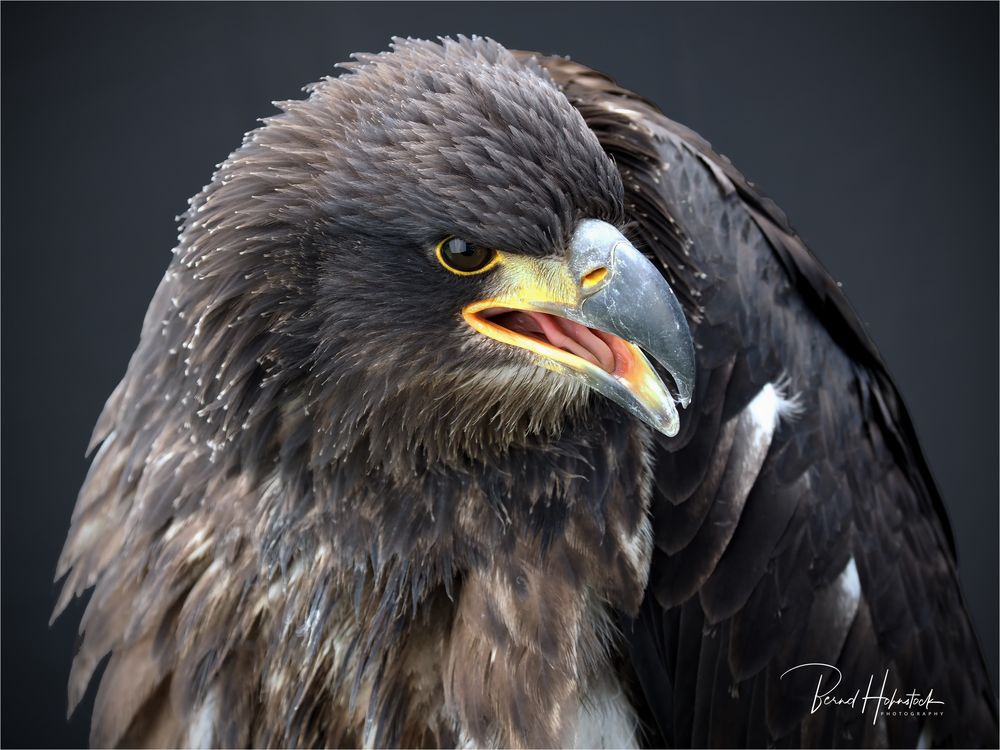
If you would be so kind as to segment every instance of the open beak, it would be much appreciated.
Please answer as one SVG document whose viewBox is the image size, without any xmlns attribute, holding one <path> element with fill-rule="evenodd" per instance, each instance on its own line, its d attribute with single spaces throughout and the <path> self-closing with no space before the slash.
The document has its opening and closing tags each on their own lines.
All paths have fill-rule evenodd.
<svg viewBox="0 0 1000 750">
<path fill-rule="evenodd" d="M 591 219 L 581 221 L 572 237 L 567 259 L 538 258 L 504 253 L 493 276 L 492 296 L 466 306 L 461 312 L 470 326 L 483 335 L 533 353 L 541 366 L 579 379 L 664 434 L 674 436 L 680 428 L 675 399 L 646 358 L 643 351 L 665 368 L 673 380 L 677 403 L 688 406 L 694 385 L 695 365 L 693 343 L 683 310 L 662 274 L 613 225 Z"/>
</svg>

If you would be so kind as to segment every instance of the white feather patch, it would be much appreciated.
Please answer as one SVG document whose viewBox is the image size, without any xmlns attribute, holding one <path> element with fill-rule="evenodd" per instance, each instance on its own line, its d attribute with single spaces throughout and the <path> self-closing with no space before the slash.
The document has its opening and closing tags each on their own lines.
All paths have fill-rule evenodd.
<svg viewBox="0 0 1000 750">
<path fill-rule="evenodd" d="M 772 384 L 777 398 L 777 412 L 778 420 L 788 422 L 793 421 L 802 415 L 804 410 L 800 393 L 793 390 L 790 375 L 784 374 Z"/>
<path fill-rule="evenodd" d="M 217 746 L 215 731 L 218 717 L 218 695 L 216 690 L 212 689 L 195 713 L 191 724 L 188 729 L 186 746 L 192 748 L 212 748 Z"/>
<path fill-rule="evenodd" d="M 588 694 L 586 703 L 581 706 L 577 720 L 573 748 L 639 748 L 636 733 L 638 721 L 634 711 L 624 692 L 616 681 L 607 680 L 592 687 Z"/>
<path fill-rule="evenodd" d="M 932 747 L 933 738 L 932 738 L 929 725 L 925 724 L 918 737 L 916 746 L 917 750 L 926 750 Z"/>
<path fill-rule="evenodd" d="M 844 613 L 849 613 L 851 621 L 858 610 L 861 594 L 861 586 L 856 564 L 853 555 L 836 581 L 840 592 L 839 603 Z"/>
<path fill-rule="evenodd" d="M 769 383 L 764 386 L 747 407 L 749 413 L 757 427 L 756 432 L 769 435 L 773 431 L 777 424 L 779 416 L 778 408 L 780 403 L 778 393 L 773 384 Z"/>
</svg>

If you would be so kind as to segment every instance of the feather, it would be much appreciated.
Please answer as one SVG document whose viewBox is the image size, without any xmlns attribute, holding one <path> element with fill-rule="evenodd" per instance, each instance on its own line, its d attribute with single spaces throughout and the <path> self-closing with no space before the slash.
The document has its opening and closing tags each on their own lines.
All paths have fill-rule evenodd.
<svg viewBox="0 0 1000 750">
<path fill-rule="evenodd" d="M 682 290 L 698 348 L 698 389 L 677 441 L 657 444 L 653 531 L 657 544 L 641 618 L 636 621 L 631 654 L 651 712 L 669 744 L 683 746 L 715 737 L 737 746 L 742 732 L 748 746 L 903 745 L 916 743 L 915 722 L 908 719 L 861 722 L 853 711 L 825 709 L 811 715 L 799 678 L 781 681 L 780 675 L 797 661 L 831 660 L 852 682 L 890 667 L 895 685 L 945 685 L 961 709 L 950 716 L 928 717 L 925 728 L 936 744 L 996 744 L 996 705 L 985 666 L 961 602 L 950 526 L 906 410 L 871 339 L 840 290 L 790 227 L 783 213 L 698 135 L 663 116 L 652 104 L 596 72 L 562 58 L 537 58 L 583 115 L 622 170 L 632 232 Z M 726 487 L 732 457 L 722 458 L 728 439 L 726 428 L 769 383 L 798 393 L 793 418 L 776 426 L 738 485 Z M 719 389 L 711 388 L 712 408 L 698 401 L 727 362 L 720 421 L 711 421 Z M 749 697 L 749 707 L 707 684 L 716 676 Z M 972 664 L 969 670 L 949 670 L 940 663 L 944 651 L 948 661 Z M 737 434 L 728 453 L 739 457 L 741 442 Z"/>
</svg>

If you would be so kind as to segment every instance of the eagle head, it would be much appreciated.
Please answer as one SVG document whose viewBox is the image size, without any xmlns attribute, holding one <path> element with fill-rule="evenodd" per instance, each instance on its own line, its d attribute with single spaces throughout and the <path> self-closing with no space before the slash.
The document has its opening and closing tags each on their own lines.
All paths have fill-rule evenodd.
<svg viewBox="0 0 1000 750">
<path fill-rule="evenodd" d="M 438 43 L 397 39 L 392 52 L 356 56 L 346 74 L 317 83 L 305 101 L 280 103 L 283 113 L 267 119 L 221 167 L 187 213 L 173 274 L 180 282 L 162 326 L 179 361 L 172 378 L 178 397 L 190 396 L 214 444 L 269 441 L 278 430 L 301 442 L 313 465 L 347 458 L 411 469 L 438 462 L 476 459 L 541 433 L 556 433 L 566 420 L 587 412 L 595 390 L 669 435 L 678 429 L 673 397 L 640 349 L 663 364 L 676 397 L 686 403 L 692 382 L 693 352 L 683 313 L 665 281 L 621 233 L 624 193 L 619 172 L 573 105 L 538 66 L 520 61 L 493 40 L 459 38 Z"/>
</svg>

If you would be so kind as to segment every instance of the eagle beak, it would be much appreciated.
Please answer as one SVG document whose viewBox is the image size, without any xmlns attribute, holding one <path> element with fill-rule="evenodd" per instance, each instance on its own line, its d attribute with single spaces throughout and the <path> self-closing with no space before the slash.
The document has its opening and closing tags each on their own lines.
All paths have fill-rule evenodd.
<svg viewBox="0 0 1000 750">
<path fill-rule="evenodd" d="M 609 223 L 590 219 L 581 221 L 573 235 L 567 259 L 537 258 L 503 253 L 493 276 L 493 295 L 463 308 L 463 317 L 472 328 L 487 337 L 533 352 L 539 365 L 578 379 L 669 437 L 677 434 L 680 425 L 675 399 L 643 353 L 647 353 L 672 376 L 677 402 L 686 407 L 690 403 L 695 375 L 694 346 L 683 310 L 661 272 Z"/>
</svg>

